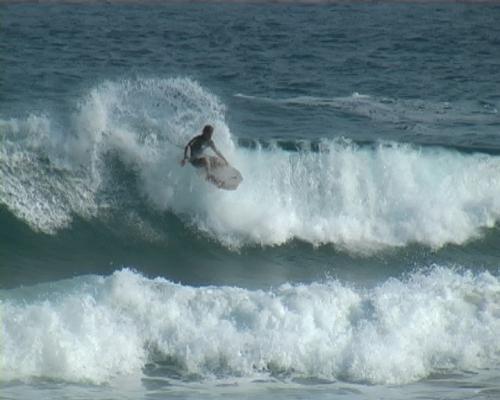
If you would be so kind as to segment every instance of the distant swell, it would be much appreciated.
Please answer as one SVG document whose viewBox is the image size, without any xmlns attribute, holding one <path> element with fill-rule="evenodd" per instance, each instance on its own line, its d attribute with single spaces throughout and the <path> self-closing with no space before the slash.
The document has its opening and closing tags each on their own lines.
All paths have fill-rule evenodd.
<svg viewBox="0 0 500 400">
<path fill-rule="evenodd" d="M 151 280 L 129 270 L 122 270 L 108 277 L 91 276 L 23 289 L 0 291 L 2 312 L 2 350 L 0 360 L 3 367 L 2 381 L 27 380 L 38 377 L 75 382 L 105 383 L 118 376 L 139 376 L 143 374 L 179 380 L 205 380 L 229 377 L 252 378 L 267 376 L 289 379 L 300 377 L 378 384 L 399 384 L 417 381 L 437 371 L 468 370 L 493 366 L 500 350 L 499 279 L 486 272 L 475 275 L 436 266 L 428 271 L 414 273 L 405 280 L 390 279 L 376 288 L 362 290 L 347 286 L 335 280 L 307 285 L 283 285 L 271 291 L 252 291 L 231 287 L 192 287 L 179 285 L 160 278 Z"/>
<path fill-rule="evenodd" d="M 226 109 L 215 96 L 191 79 L 141 79 L 103 82 L 82 98 L 74 115 L 64 120 L 56 115 L 40 114 L 0 121 L 2 130 L 0 203 L 38 232 L 53 233 L 71 224 L 74 217 L 104 220 L 110 215 L 123 216 L 135 221 L 136 229 L 151 238 L 164 236 L 170 227 L 157 228 L 154 223 L 154 214 L 173 213 L 187 225 L 230 248 L 259 245 L 266 246 L 280 245 L 298 239 L 315 245 L 332 244 L 339 248 L 355 252 L 370 252 L 389 247 L 400 247 L 415 243 L 437 248 L 450 244 L 463 244 L 482 235 L 484 229 L 494 227 L 500 219 L 500 157 L 484 154 L 466 154 L 449 149 L 380 142 L 368 147 L 342 139 L 325 139 L 310 146 L 297 144 L 298 151 L 288 151 L 270 142 L 269 146 L 237 147 L 225 119 Z M 215 125 L 215 140 L 226 156 L 242 173 L 245 180 L 236 192 L 219 191 L 202 180 L 191 167 L 179 167 L 183 144 L 207 122 Z"/>
</svg>

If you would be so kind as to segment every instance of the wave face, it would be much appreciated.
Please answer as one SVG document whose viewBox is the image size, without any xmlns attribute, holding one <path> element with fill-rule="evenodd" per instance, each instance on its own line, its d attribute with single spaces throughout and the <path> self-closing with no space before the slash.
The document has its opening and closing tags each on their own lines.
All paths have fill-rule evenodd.
<svg viewBox="0 0 500 400">
<path fill-rule="evenodd" d="M 269 375 L 285 379 L 302 377 L 379 384 L 397 384 L 414 382 L 440 370 L 467 370 L 492 366 L 500 350 L 497 334 L 500 329 L 500 280 L 487 272 L 476 274 L 436 266 L 425 272 L 413 273 L 403 280 L 391 279 L 372 289 L 357 289 L 334 280 L 306 285 L 283 285 L 271 291 L 253 291 L 232 287 L 198 287 L 182 286 L 161 278 L 150 280 L 126 268 L 107 277 L 87 276 L 26 289 L 0 291 L 2 311 L 2 350 L 0 354 L 4 380 L 24 380 L 39 377 L 76 382 L 104 383 L 122 375 L 133 376 L 149 375 L 180 379 L 207 380 L 228 377 L 253 378 Z"/>
<path fill-rule="evenodd" d="M 296 142 L 299 151 L 288 151 L 276 145 L 249 147 L 236 146 L 225 119 L 225 108 L 218 98 L 189 78 L 107 81 L 91 90 L 80 102 L 74 114 L 65 118 L 44 114 L 0 121 L 2 130 L 0 201 L 15 215 L 37 231 L 53 234 L 70 225 L 75 216 L 88 220 L 104 219 L 111 214 L 126 216 L 144 236 L 153 239 L 166 234 L 151 223 L 154 218 L 141 216 L 141 210 L 148 209 L 158 214 L 170 212 L 200 232 L 231 248 L 259 245 L 273 246 L 297 239 L 316 245 L 331 244 L 349 251 L 364 252 L 416 243 L 435 248 L 451 244 L 462 244 L 480 236 L 483 229 L 495 226 L 500 218 L 500 158 L 494 155 L 461 153 L 451 149 L 381 142 L 366 147 L 343 139 L 321 140 L 314 151 L 306 143 Z M 226 156 L 243 174 L 244 182 L 236 192 L 219 191 L 202 181 L 192 168 L 179 166 L 184 144 L 207 123 L 215 125 L 215 141 Z"/>
</svg>

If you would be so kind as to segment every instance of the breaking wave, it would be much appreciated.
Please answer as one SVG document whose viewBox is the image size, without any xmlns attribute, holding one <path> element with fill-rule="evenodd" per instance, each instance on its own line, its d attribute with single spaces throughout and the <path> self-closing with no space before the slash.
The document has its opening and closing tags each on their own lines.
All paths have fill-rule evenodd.
<svg viewBox="0 0 500 400">
<path fill-rule="evenodd" d="M 148 237 L 163 235 L 140 211 L 146 209 L 159 213 L 172 213 L 194 229 L 229 247 L 281 245 L 296 238 L 314 245 L 332 244 L 348 251 L 363 252 L 415 243 L 437 248 L 450 244 L 461 244 L 481 236 L 484 229 L 494 227 L 500 219 L 500 156 L 476 153 L 468 154 L 451 149 L 381 142 L 366 147 L 341 138 L 320 140 L 314 151 L 308 145 L 298 151 L 288 151 L 277 145 L 246 147 L 239 146 L 225 120 L 226 109 L 219 99 L 197 83 L 187 78 L 106 81 L 83 96 L 74 114 L 64 123 L 54 115 L 44 114 L 1 120 L 0 202 L 15 215 L 37 231 L 54 233 L 68 226 L 76 215 L 87 220 L 104 219 L 110 214 L 126 215 Z M 246 179 L 236 192 L 219 191 L 200 179 L 192 168 L 179 166 L 183 146 L 206 122 L 215 125 L 215 140 L 228 160 L 240 170 Z"/>
</svg>

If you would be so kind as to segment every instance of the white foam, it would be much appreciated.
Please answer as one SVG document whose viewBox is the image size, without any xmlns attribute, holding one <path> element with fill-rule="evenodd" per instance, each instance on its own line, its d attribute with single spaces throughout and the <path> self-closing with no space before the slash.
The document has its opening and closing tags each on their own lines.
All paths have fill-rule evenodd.
<svg viewBox="0 0 500 400">
<path fill-rule="evenodd" d="M 0 150 L 0 178 L 2 182 L 0 186 L 0 201 L 5 205 L 17 216 L 31 225 L 34 229 L 52 233 L 71 222 L 73 212 L 87 218 L 95 215 L 96 207 L 94 200 L 94 194 L 100 182 L 72 161 L 65 149 L 71 143 L 71 139 L 62 139 L 59 132 L 54 127 L 50 118 L 45 115 L 30 115 L 25 119 L 13 119 L 6 121 L 0 121 L 0 130 L 3 134 Z"/>
<path fill-rule="evenodd" d="M 3 381 L 41 377 L 74 381 L 109 382 L 120 376 L 140 376 L 142 368 L 147 362 L 170 360 L 180 373 L 195 374 L 203 379 L 235 377 L 250 378 L 264 374 L 284 374 L 293 377 L 312 377 L 331 380 L 340 379 L 355 382 L 398 384 L 417 381 L 437 371 L 472 370 L 497 366 L 500 349 L 500 281 L 489 273 L 474 274 L 436 267 L 425 273 L 414 273 L 406 280 L 392 279 L 373 289 L 357 289 L 335 281 L 305 285 L 284 285 L 272 291 L 254 291 L 229 287 L 187 287 L 161 279 L 149 280 L 129 270 L 122 270 L 107 278 L 86 278 L 60 283 L 58 292 L 40 286 L 31 290 L 44 290 L 43 299 L 15 300 L 15 291 L 2 291 L 2 350 L 0 354 Z"/>
<path fill-rule="evenodd" d="M 205 219 L 200 222 L 213 236 L 236 247 L 249 242 L 270 245 L 281 244 L 294 237 L 315 244 L 333 243 L 352 251 L 367 251 L 388 246 L 404 246 L 415 241 L 437 248 L 450 243 L 461 244 L 480 235 L 482 228 L 493 227 L 500 217 L 500 158 L 486 155 L 465 155 L 441 149 L 423 149 L 405 145 L 380 145 L 375 148 L 364 148 L 335 141 L 325 141 L 319 153 L 307 152 L 289 153 L 280 149 L 268 150 L 237 150 L 233 161 L 241 170 L 245 179 L 239 190 L 229 195 L 222 193 L 210 204 L 211 198 L 204 204 L 207 208 Z"/>
<path fill-rule="evenodd" d="M 138 173 L 137 187 L 130 188 L 131 192 L 138 191 L 150 200 L 148 207 L 160 206 L 162 210 L 170 208 L 170 197 L 178 197 L 178 192 L 189 186 L 187 168 L 182 171 L 178 164 L 182 156 L 182 146 L 207 123 L 212 123 L 216 128 L 218 144 L 227 150 L 232 144 L 228 130 L 223 121 L 224 108 L 218 102 L 216 98 L 205 91 L 196 83 L 188 79 L 140 79 L 115 82 L 107 81 L 91 90 L 80 102 L 75 113 L 65 119 L 70 124 L 61 128 L 57 115 L 28 115 L 27 117 L 0 121 L 2 134 L 0 200 L 17 216 L 36 229 L 50 234 L 69 225 L 74 214 L 87 218 L 98 216 L 99 210 L 122 206 L 119 198 L 113 197 L 113 189 L 117 183 L 109 169 L 109 157 L 113 155 L 119 158 L 128 168 Z"/>
<path fill-rule="evenodd" d="M 279 245 L 298 238 L 317 246 L 327 243 L 355 252 L 370 252 L 381 248 L 420 243 L 437 249 L 450 243 L 461 244 L 480 236 L 484 229 L 493 227 L 500 219 L 500 157 L 477 154 L 462 154 L 455 151 L 435 148 L 422 148 L 401 144 L 382 144 L 372 147 L 361 147 L 343 140 L 323 140 L 318 153 L 308 150 L 289 152 L 277 147 L 249 149 L 235 147 L 225 119 L 225 108 L 214 95 L 190 79 L 139 79 L 105 82 L 91 90 L 82 100 L 65 133 L 51 116 L 35 116 L 2 122 L 3 137 L 0 198 L 14 213 L 39 231 L 53 232 L 70 224 L 74 214 L 85 218 L 98 217 L 102 211 L 111 209 L 127 215 L 134 213 L 133 205 L 127 204 L 127 197 L 141 198 L 146 209 L 172 212 L 191 225 L 227 246 L 236 248 L 247 245 Z M 239 189 L 233 192 L 220 191 L 202 180 L 191 166 L 180 167 L 183 145 L 207 123 L 215 125 L 215 141 L 229 160 L 242 172 L 244 180 Z M 120 182 L 111 169 L 109 160 L 117 157 L 136 178 L 130 182 Z M 369 97 L 355 94 L 349 100 L 356 102 L 370 101 Z M 141 221 L 145 231 L 153 231 L 146 221 Z M 125 190 L 114 192 L 120 184 Z"/>
</svg>

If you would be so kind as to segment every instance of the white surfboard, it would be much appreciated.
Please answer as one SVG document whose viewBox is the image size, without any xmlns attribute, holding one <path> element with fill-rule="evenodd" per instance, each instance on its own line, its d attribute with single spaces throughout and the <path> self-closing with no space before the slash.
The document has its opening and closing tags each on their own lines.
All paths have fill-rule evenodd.
<svg viewBox="0 0 500 400">
<path fill-rule="evenodd" d="M 206 158 L 208 158 L 210 165 L 210 170 L 207 176 L 205 176 L 206 180 L 221 189 L 230 190 L 236 190 L 240 183 L 242 182 L 243 178 L 240 172 L 235 168 L 230 165 L 225 163 L 221 158 L 210 156 Z M 200 168 L 199 170 L 201 174 L 205 175 L 205 170 Z"/>
</svg>

